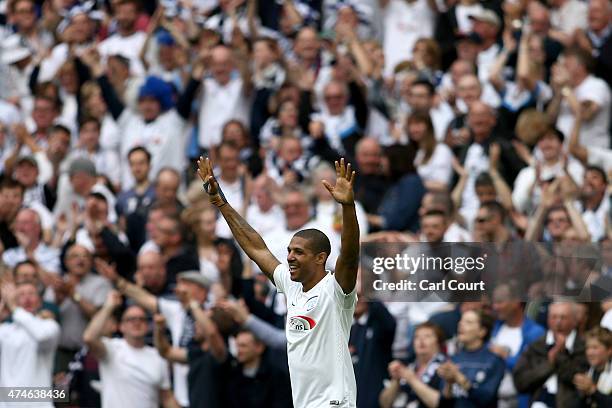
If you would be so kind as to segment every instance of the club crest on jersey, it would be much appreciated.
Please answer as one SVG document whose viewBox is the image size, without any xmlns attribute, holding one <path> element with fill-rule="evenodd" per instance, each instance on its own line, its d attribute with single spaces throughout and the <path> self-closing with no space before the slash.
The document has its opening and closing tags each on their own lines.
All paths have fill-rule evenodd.
<svg viewBox="0 0 612 408">
<path fill-rule="evenodd" d="M 309 298 L 305 304 L 304 307 L 306 312 L 309 312 L 313 310 L 317 305 L 319 296 L 314 296 L 310 298 Z"/>
<path fill-rule="evenodd" d="M 316 326 L 316 322 L 310 317 L 301 315 L 297 315 L 290 318 L 289 323 L 289 329 L 297 331 L 308 331 L 312 329 Z"/>
</svg>

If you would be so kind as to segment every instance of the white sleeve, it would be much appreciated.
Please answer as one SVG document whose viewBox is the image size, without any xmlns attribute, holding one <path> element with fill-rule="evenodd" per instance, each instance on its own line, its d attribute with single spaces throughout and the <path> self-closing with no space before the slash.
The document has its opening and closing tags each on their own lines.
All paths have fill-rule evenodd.
<svg viewBox="0 0 612 408">
<path fill-rule="evenodd" d="M 579 99 L 581 102 L 586 101 L 591 101 L 597 104 L 600 108 L 608 106 L 610 103 L 610 92 L 605 82 L 601 81 L 601 82 L 592 82 L 588 88 L 588 92 L 584 92 Z"/>
<path fill-rule="evenodd" d="M 108 364 L 112 361 L 115 350 L 117 345 L 116 340 L 120 340 L 118 339 L 114 339 L 109 337 L 103 336 L 100 339 L 104 347 L 105 351 L 104 359 L 100 360 L 100 364 Z"/>
<path fill-rule="evenodd" d="M 341 309 L 350 309 L 354 307 L 356 303 L 357 299 L 357 284 L 349 294 L 344 293 L 334 274 L 330 280 L 333 281 L 332 286 L 333 286 L 334 298 L 337 304 L 343 308 Z"/>
<path fill-rule="evenodd" d="M 520 171 L 515 181 L 513 190 L 512 195 L 512 200 L 515 206 L 519 211 L 524 213 L 526 211 L 531 198 L 529 193 L 532 185 L 535 181 L 534 175 L 535 175 L 534 171 L 530 166 Z"/>
<path fill-rule="evenodd" d="M 12 316 L 15 323 L 20 325 L 38 344 L 40 349 L 51 349 L 56 346 L 60 335 L 60 329 L 59 325 L 55 320 L 39 318 L 18 306 L 14 311 Z"/>
<path fill-rule="evenodd" d="M 180 302 L 159 297 L 157 303 L 158 301 L 158 308 L 160 313 L 165 317 L 167 321 L 173 321 L 179 318 L 181 314 L 182 307 Z"/>
<path fill-rule="evenodd" d="M 274 283 L 279 293 L 285 293 L 289 285 L 290 278 L 289 271 L 287 266 L 281 263 L 275 269 L 273 275 L 274 279 Z"/>
<path fill-rule="evenodd" d="M 169 370 L 169 366 L 167 363 L 165 359 L 164 360 L 161 356 L 159 357 L 161 373 L 162 375 L 160 379 L 160 383 L 158 385 L 159 389 L 162 390 L 170 390 L 171 388 L 170 375 Z"/>
<path fill-rule="evenodd" d="M 587 152 L 588 153 L 587 160 L 588 164 L 601 167 L 606 171 L 611 165 L 607 163 L 612 163 L 612 150 L 608 149 L 598 148 L 586 146 Z"/>
</svg>

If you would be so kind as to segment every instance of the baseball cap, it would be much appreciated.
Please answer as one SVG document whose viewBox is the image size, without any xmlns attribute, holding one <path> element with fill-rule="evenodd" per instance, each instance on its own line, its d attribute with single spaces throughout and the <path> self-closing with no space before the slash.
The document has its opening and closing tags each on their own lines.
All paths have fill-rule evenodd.
<svg viewBox="0 0 612 408">
<path fill-rule="evenodd" d="M 23 163 L 27 163 L 35 167 L 38 167 L 38 164 L 36 160 L 33 156 L 29 155 L 25 155 L 27 156 L 22 156 L 17 159 L 16 164 L 17 165 L 19 165 Z"/>
<path fill-rule="evenodd" d="M 501 25 L 501 21 L 499 17 L 493 10 L 487 9 L 481 9 L 481 10 L 469 16 L 469 19 L 474 20 L 480 21 L 495 25 L 495 26 L 500 27 Z"/>
<path fill-rule="evenodd" d="M 14 64 L 27 58 L 28 57 L 32 56 L 32 50 L 23 42 L 19 36 L 13 35 L 3 42 L 2 46 L 1 57 L 1 61 L 5 64 L 9 65 Z"/>
<path fill-rule="evenodd" d="M 94 163 L 90 160 L 86 158 L 76 158 L 71 162 L 69 169 L 69 175 L 72 176 L 79 172 L 83 172 L 88 174 L 92 176 L 96 176 L 97 174 L 96 169 Z"/>
<path fill-rule="evenodd" d="M 200 273 L 200 271 L 192 270 L 188 271 L 182 272 L 177 275 L 177 280 L 179 279 L 197 284 L 202 287 L 208 289 L 210 288 L 211 284 L 210 280 Z"/>
</svg>

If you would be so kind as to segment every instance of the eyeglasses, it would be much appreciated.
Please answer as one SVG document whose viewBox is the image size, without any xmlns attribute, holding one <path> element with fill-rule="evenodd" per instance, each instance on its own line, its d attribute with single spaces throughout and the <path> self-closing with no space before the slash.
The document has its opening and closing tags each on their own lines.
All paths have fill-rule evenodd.
<svg viewBox="0 0 612 408">
<path fill-rule="evenodd" d="M 326 100 L 338 100 L 344 98 L 344 95 L 342 94 L 328 94 L 330 95 L 325 95 L 324 98 Z"/>
<path fill-rule="evenodd" d="M 490 217 L 477 217 L 475 220 L 476 223 L 484 223 L 490 221 Z"/>
<path fill-rule="evenodd" d="M 141 322 L 147 322 L 147 317 L 140 316 L 135 316 L 131 317 L 128 317 L 121 320 L 126 323 Z"/>
</svg>

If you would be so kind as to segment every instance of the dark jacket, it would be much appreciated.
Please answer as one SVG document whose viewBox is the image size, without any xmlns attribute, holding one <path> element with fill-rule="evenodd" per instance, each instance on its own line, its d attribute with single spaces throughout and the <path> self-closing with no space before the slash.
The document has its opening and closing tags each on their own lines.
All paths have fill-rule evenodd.
<svg viewBox="0 0 612 408">
<path fill-rule="evenodd" d="M 378 213 L 384 220 L 382 229 L 386 230 L 401 231 L 408 230 L 415 233 L 419 228 L 419 218 L 418 211 L 421 202 L 426 190 L 419 175 L 415 173 L 404 176 L 387 190 L 386 194 L 381 203 Z"/>
<path fill-rule="evenodd" d="M 349 348 L 351 352 L 357 387 L 357 407 L 378 407 L 378 397 L 383 388 L 383 381 L 387 376 L 387 368 L 392 356 L 391 351 L 395 333 L 396 321 L 383 304 L 377 301 L 372 301 L 368 307 L 368 317 L 365 325 L 361 325 L 356 322 L 352 325 L 349 342 Z"/>
<path fill-rule="evenodd" d="M 245 407 L 254 408 L 288 408 L 292 407 L 291 387 L 288 374 L 280 368 L 275 365 L 272 360 L 273 357 L 268 350 L 262 357 L 261 363 L 254 377 L 248 377 L 244 375 L 242 365 L 235 360 L 229 362 L 228 374 L 226 382 L 225 395 L 225 402 L 224 406 L 230 408 L 241 408 Z"/>
<path fill-rule="evenodd" d="M 548 352 L 551 347 L 546 343 L 546 333 L 529 346 L 519 359 L 514 368 L 513 373 L 514 383 L 518 392 L 531 394 L 532 400 L 537 400 L 540 394 L 544 391 L 543 386 L 551 375 L 556 374 L 558 379 L 558 390 L 555 397 L 557 406 L 567 408 L 580 406 L 580 397 L 573 383 L 573 378 L 576 373 L 585 372 L 588 368 L 585 353 L 585 341 L 577 335 L 571 351 L 565 349 L 557 355 L 555 364 L 551 364 L 548 359 Z"/>
</svg>

